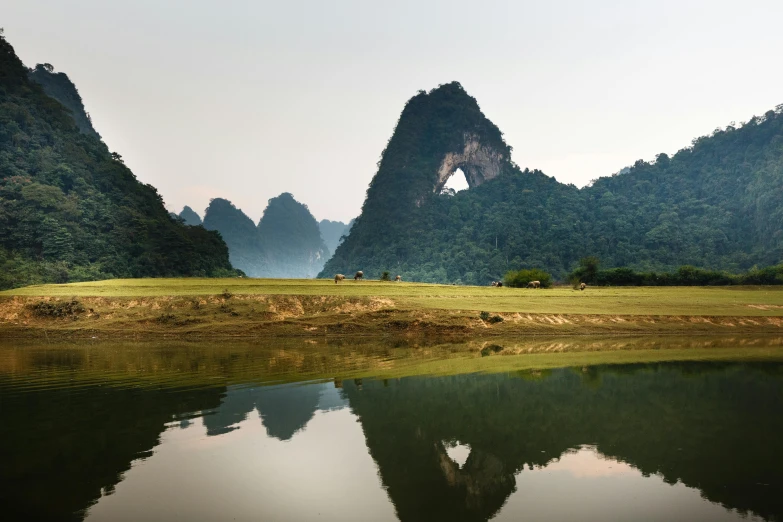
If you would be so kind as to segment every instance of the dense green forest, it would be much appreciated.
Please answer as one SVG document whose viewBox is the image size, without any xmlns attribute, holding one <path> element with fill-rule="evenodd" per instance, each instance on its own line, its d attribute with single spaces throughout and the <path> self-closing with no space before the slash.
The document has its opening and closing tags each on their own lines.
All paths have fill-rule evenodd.
<svg viewBox="0 0 783 522">
<path fill-rule="evenodd" d="M 218 235 L 201 227 L 189 227 L 170 217 L 154 187 L 140 183 L 116 153 L 111 153 L 93 129 L 77 91 L 65 74 L 53 74 L 50 65 L 28 70 L 17 57 L 11 45 L 0 35 L 0 289 L 38 283 L 127 277 L 200 275 L 209 276 L 233 274 L 226 246 Z"/>
<path fill-rule="evenodd" d="M 257 227 L 249 217 L 227 200 L 219 198 L 213 199 L 206 211 L 203 224 L 206 229 L 218 231 L 228 246 L 232 265 L 253 277 L 298 278 L 313 278 L 321 270 L 329 254 L 321 235 L 318 223 L 304 204 L 297 202 L 290 193 L 284 193 L 270 200 Z"/>
<path fill-rule="evenodd" d="M 738 126 L 732 125 L 700 138 L 671 157 L 660 153 L 654 162 L 639 161 L 613 176 L 602 178 L 582 189 L 560 183 L 537 170 L 522 169 L 513 163 L 500 131 L 481 113 L 477 103 L 457 82 L 426 92 L 420 92 L 406 104 L 372 181 L 361 214 L 348 237 L 321 273 L 321 277 L 361 270 L 374 279 L 386 270 L 402 274 L 406 280 L 479 284 L 501 279 L 510 269 L 542 268 L 563 281 L 584 256 L 598 256 L 606 267 L 627 267 L 644 271 L 673 271 L 684 265 L 737 272 L 783 262 L 783 106 Z M 500 174 L 492 180 L 453 195 L 437 193 L 437 172 L 447 156 L 460 153 L 471 139 L 502 155 Z M 467 167 L 482 168 L 481 164 L 469 158 Z"/>
</svg>

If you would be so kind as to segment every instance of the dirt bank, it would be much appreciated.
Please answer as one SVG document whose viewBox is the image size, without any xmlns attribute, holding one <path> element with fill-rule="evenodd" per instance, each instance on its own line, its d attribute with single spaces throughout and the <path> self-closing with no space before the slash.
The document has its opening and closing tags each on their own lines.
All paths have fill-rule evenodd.
<svg viewBox="0 0 783 522">
<path fill-rule="evenodd" d="M 118 297 L 10 297 L 0 299 L 0 334 L 4 337 L 90 337 L 94 336 L 124 338 L 163 337 L 229 337 L 416 334 L 485 337 L 516 335 L 662 334 L 783 333 L 783 317 L 757 316 L 730 316 L 504 313 L 481 314 L 478 310 L 412 309 L 401 306 L 392 298 L 364 297 L 271 295 L 226 295 L 200 296 Z"/>
</svg>

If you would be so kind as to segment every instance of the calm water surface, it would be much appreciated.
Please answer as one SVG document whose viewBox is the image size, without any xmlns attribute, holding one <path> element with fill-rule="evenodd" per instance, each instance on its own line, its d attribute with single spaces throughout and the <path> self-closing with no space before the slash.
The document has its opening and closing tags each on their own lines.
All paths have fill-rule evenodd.
<svg viewBox="0 0 783 522">
<path fill-rule="evenodd" d="M 41 346 L 0 344 L 0 518 L 7 520 L 311 520 L 558 520 L 623 520 L 678 521 L 783 520 L 783 364 L 774 361 L 664 362 L 448 375 L 372 378 L 389 374 L 404 347 L 352 350 L 344 346 L 311 348 L 102 345 L 82 346 Z"/>
</svg>

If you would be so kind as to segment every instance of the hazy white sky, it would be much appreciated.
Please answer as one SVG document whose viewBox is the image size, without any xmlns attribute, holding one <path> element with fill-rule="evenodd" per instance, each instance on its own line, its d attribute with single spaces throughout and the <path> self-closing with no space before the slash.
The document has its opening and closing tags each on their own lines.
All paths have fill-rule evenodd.
<svg viewBox="0 0 783 522">
<path fill-rule="evenodd" d="M 77 86 L 96 127 L 111 150 L 119 152 L 141 181 L 156 185 L 170 209 L 178 211 L 187 203 L 202 215 L 211 197 L 225 197 L 258 220 L 268 199 L 288 190 L 318 218 L 347 220 L 357 215 L 379 158 L 405 102 L 418 91 L 457 79 L 478 101 L 484 112 L 504 133 L 519 166 L 539 169 L 563 182 L 579 185 L 661 152 L 672 153 L 719 126 L 744 121 L 783 102 L 783 30 L 783 2 L 778 0 L 536 1 L 321 1 L 3 0 L 0 17 L 6 36 L 28 67 L 44 61 L 67 73 Z"/>
</svg>

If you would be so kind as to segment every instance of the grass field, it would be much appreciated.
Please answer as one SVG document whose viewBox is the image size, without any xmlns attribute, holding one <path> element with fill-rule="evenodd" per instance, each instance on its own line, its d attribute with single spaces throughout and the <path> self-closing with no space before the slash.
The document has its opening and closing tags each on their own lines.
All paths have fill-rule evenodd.
<svg viewBox="0 0 783 522">
<path fill-rule="evenodd" d="M 460 335 L 618 333 L 636 334 L 731 331 L 735 332 L 778 333 L 783 331 L 783 287 L 591 287 L 584 291 L 562 288 L 536 290 L 367 281 L 335 283 L 330 280 L 192 279 L 115 280 L 59 285 L 41 285 L 0 292 L 0 335 L 48 335 L 53 332 L 86 335 L 99 333 L 125 336 L 166 335 L 226 336 L 409 333 Z M 47 316 L 34 308 L 44 302 L 49 307 L 77 300 L 79 312 Z M 479 319 L 482 310 L 496 316 L 497 322 Z"/>
<path fill-rule="evenodd" d="M 388 298 L 401 307 L 415 309 L 462 310 L 484 310 L 492 312 L 509 312 L 555 314 L 678 315 L 721 316 L 783 316 L 783 286 L 777 287 L 591 287 L 583 292 L 566 287 L 541 290 L 368 281 L 347 281 L 336 285 L 332 280 L 268 279 L 232 279 L 185 278 L 179 279 L 127 279 L 57 285 L 39 285 L 0 292 L 0 296 L 57 297 L 143 297 L 220 295 L 225 289 L 238 296 L 253 295 L 327 296 Z"/>
</svg>

